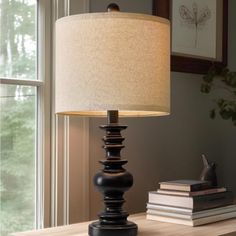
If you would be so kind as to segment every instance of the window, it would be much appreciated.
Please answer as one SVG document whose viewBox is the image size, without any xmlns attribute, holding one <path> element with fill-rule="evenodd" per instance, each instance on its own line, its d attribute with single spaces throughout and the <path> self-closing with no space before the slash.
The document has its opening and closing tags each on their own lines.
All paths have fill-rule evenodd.
<svg viewBox="0 0 236 236">
<path fill-rule="evenodd" d="M 0 168 L 1 172 L 0 182 L 1 200 L 0 218 L 1 226 L 1 235 L 5 236 L 10 232 L 24 230 L 34 228 L 35 222 L 35 152 L 36 148 L 35 144 L 36 120 L 36 89 L 32 86 L 8 85 L 0 85 L 1 97 L 0 103 L 1 109 L 0 119 L 1 141 L 1 164 Z"/>
<path fill-rule="evenodd" d="M 48 171 L 45 171 L 45 166 L 49 164 L 49 158 L 45 156 L 50 154 L 49 148 L 46 148 L 45 142 L 48 141 L 47 135 L 50 130 L 48 91 L 51 88 L 46 87 L 50 72 L 46 71 L 45 61 L 46 53 L 45 53 L 49 46 L 44 41 L 46 33 L 45 23 L 46 13 L 46 7 L 49 7 L 49 1 L 41 0 L 0 0 L 0 235 L 5 236 L 12 232 L 28 230 L 41 227 L 45 214 L 44 210 L 48 203 L 44 201 L 49 198 L 49 190 L 46 194 L 45 186 L 50 185 L 44 182 L 46 174 L 50 182 Z M 44 127 L 49 127 L 48 132 Z"/>
</svg>

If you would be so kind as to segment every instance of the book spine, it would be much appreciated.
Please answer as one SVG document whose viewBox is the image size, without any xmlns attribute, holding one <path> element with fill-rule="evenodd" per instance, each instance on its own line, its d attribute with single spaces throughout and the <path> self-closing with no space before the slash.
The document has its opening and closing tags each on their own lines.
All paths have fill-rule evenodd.
<svg viewBox="0 0 236 236">
<path fill-rule="evenodd" d="M 172 195 L 183 196 L 197 196 L 211 194 L 222 192 L 226 192 L 226 188 L 211 188 L 213 189 L 209 189 L 197 191 L 192 192 L 184 191 L 179 191 L 158 189 L 157 192 L 157 193 L 164 194 Z"/>
<path fill-rule="evenodd" d="M 163 211 L 176 212 L 184 214 L 189 214 L 190 216 L 193 212 L 192 209 L 177 207 L 175 207 L 163 205 L 151 203 L 147 203 L 147 209 L 159 210 Z"/>
<path fill-rule="evenodd" d="M 163 182 L 159 183 L 160 187 L 160 189 L 167 190 L 188 191 L 186 192 L 190 192 L 197 191 L 208 189 L 212 187 L 210 184 L 210 182 L 205 181 L 205 182 L 190 184 L 192 183 L 187 184 L 183 184 L 173 183 Z"/>
<path fill-rule="evenodd" d="M 180 191 L 176 190 L 177 191 L 171 190 L 167 190 L 159 189 L 158 188 L 157 193 L 164 194 L 174 195 L 181 196 L 190 196 L 190 194 L 191 192 L 184 191 Z"/>
<path fill-rule="evenodd" d="M 161 216 L 148 213 L 146 217 L 147 219 L 159 221 L 164 222 L 180 224 L 193 226 L 197 226 L 215 222 L 232 218 L 235 218 L 236 216 L 236 212 L 227 212 L 229 213 L 215 215 L 207 217 L 197 219 L 193 220 L 184 219 L 176 218 L 165 216 Z"/>
<path fill-rule="evenodd" d="M 211 194 L 199 196 L 190 197 L 161 194 L 156 192 L 149 192 L 149 203 L 162 205 L 174 207 L 179 207 L 191 209 L 195 212 L 195 211 L 199 211 L 213 208 L 218 207 L 220 207 L 233 204 L 233 196 L 232 192 L 226 192 Z"/>
<path fill-rule="evenodd" d="M 176 211 L 164 209 L 156 209 L 149 207 L 147 207 L 147 213 L 150 214 L 156 215 L 165 216 L 183 219 L 196 219 L 208 217 L 216 215 L 224 214 L 232 212 L 236 212 L 236 205 L 231 205 L 229 206 L 216 208 L 200 211 L 193 213 L 185 212 L 177 210 Z"/>
<path fill-rule="evenodd" d="M 182 219 L 192 220 L 193 218 L 193 216 L 191 215 L 185 214 L 181 214 L 173 212 L 159 211 L 157 210 L 147 209 L 147 212 L 145 213 L 153 215 L 162 216 L 177 218 Z"/>
<path fill-rule="evenodd" d="M 191 220 L 179 219 L 168 217 L 160 216 L 149 214 L 147 214 L 146 217 L 148 220 L 153 220 L 157 221 L 170 223 L 181 224 L 191 226 L 193 226 L 193 221 Z"/>
</svg>

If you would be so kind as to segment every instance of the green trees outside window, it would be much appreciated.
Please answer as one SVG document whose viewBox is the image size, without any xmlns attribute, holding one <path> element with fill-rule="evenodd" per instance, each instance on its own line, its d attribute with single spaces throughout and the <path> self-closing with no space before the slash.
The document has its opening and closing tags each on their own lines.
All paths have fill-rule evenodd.
<svg viewBox="0 0 236 236">
<path fill-rule="evenodd" d="M 5 236 L 12 232 L 34 229 L 35 225 L 35 183 L 36 173 L 35 164 L 36 144 L 37 104 L 37 89 L 33 86 L 28 86 L 4 84 L 0 84 L 0 235 Z M 15 79 L 24 79 L 37 80 L 37 27 L 37 0 L 0 0 L 0 78 Z"/>
</svg>

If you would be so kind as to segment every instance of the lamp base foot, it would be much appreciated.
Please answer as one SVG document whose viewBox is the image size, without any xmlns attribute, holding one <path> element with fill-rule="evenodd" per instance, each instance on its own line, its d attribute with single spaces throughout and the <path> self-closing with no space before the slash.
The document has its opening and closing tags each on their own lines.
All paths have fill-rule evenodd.
<svg viewBox="0 0 236 236">
<path fill-rule="evenodd" d="M 137 234 L 138 229 L 137 225 L 132 222 L 129 222 L 128 220 L 127 224 L 123 225 L 101 225 L 99 221 L 95 222 L 94 222 L 89 225 L 89 236 L 136 236 Z"/>
</svg>

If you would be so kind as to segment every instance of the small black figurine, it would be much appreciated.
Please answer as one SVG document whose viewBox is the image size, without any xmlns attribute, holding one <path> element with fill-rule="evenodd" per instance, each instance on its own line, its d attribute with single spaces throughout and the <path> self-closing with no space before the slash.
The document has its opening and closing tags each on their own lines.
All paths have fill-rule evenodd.
<svg viewBox="0 0 236 236">
<path fill-rule="evenodd" d="M 210 181 L 212 186 L 215 187 L 217 186 L 217 182 L 216 169 L 216 164 L 213 162 L 210 163 L 204 154 L 203 153 L 202 158 L 204 166 L 204 169 L 202 171 L 200 176 L 200 180 Z"/>
</svg>

